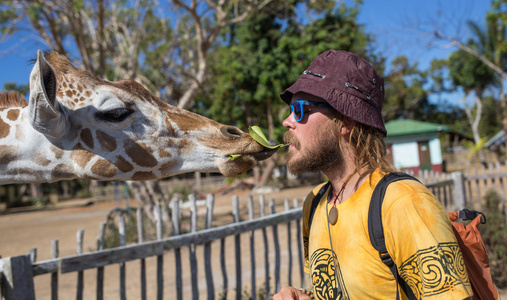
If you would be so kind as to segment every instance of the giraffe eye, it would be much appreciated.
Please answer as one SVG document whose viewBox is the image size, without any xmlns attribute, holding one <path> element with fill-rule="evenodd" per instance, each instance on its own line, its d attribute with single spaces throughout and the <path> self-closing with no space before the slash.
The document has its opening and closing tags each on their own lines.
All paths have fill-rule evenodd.
<svg viewBox="0 0 507 300">
<path fill-rule="evenodd" d="M 134 110 L 129 109 L 125 108 L 118 108 L 110 110 L 103 112 L 97 112 L 96 115 L 97 118 L 105 121 L 112 122 L 120 122 L 124 120 L 134 113 Z"/>
</svg>

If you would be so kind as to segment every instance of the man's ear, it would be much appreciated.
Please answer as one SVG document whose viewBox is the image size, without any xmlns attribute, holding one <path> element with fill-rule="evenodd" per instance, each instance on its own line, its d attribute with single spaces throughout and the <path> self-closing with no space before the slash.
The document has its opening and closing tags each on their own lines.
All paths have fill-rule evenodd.
<svg viewBox="0 0 507 300">
<path fill-rule="evenodd" d="M 341 135 L 344 136 L 350 134 L 356 125 L 356 121 L 346 118 L 344 118 L 343 123 L 343 125 L 341 129 Z"/>
</svg>

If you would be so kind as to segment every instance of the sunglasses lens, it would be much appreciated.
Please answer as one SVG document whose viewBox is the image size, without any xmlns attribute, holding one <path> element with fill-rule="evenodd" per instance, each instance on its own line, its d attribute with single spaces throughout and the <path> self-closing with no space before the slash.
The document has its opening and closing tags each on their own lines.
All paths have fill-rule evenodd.
<svg viewBox="0 0 507 300">
<path fill-rule="evenodd" d="M 298 123 L 302 118 L 302 109 L 303 111 L 302 104 L 299 102 L 295 102 L 293 105 L 293 111 L 295 119 Z"/>
</svg>

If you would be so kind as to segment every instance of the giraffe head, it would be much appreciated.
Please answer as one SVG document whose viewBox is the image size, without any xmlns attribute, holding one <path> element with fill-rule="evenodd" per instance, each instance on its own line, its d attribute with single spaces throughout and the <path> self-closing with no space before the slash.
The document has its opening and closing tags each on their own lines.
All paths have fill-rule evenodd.
<svg viewBox="0 0 507 300">
<path fill-rule="evenodd" d="M 144 180 L 160 178 L 186 172 L 200 171 L 205 172 L 219 172 L 228 177 L 237 176 L 256 164 L 255 154 L 265 149 L 248 135 L 235 127 L 224 125 L 197 114 L 170 105 L 155 96 L 135 81 L 125 80 L 114 82 L 103 80 L 73 66 L 67 58 L 55 52 L 44 54 L 39 50 L 36 63 L 30 75 L 30 96 L 28 109 L 25 115 L 32 127 L 49 141 L 48 160 L 61 160 L 52 172 L 62 177 L 51 179 L 56 180 L 78 177 L 102 180 Z M 230 154 L 243 154 L 240 158 L 233 160 L 228 159 Z"/>
</svg>

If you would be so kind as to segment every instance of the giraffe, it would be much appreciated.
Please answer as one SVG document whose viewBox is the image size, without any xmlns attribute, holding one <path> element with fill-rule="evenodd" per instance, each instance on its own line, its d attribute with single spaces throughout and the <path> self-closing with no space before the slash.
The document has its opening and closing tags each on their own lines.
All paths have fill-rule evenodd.
<svg viewBox="0 0 507 300">
<path fill-rule="evenodd" d="M 75 67 L 66 57 L 55 52 L 42 53 L 39 49 L 36 62 L 30 74 L 30 94 L 28 103 L 21 95 L 10 92 L 2 92 L 0 98 L 0 184 L 50 182 L 78 178 L 106 181 L 135 180 L 151 180 L 187 172 L 219 172 L 228 177 L 235 177 L 257 164 L 256 154 L 263 153 L 264 147 L 257 143 L 251 136 L 235 127 L 224 125 L 197 114 L 173 106 L 156 97 L 134 80 L 124 80 L 113 82 L 103 80 Z M 233 154 L 242 154 L 239 158 L 232 160 L 228 158 Z"/>
</svg>

